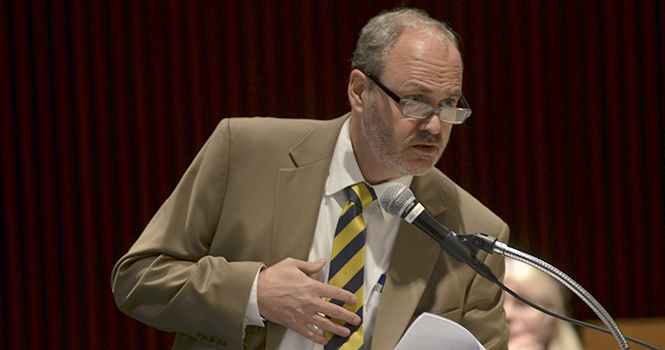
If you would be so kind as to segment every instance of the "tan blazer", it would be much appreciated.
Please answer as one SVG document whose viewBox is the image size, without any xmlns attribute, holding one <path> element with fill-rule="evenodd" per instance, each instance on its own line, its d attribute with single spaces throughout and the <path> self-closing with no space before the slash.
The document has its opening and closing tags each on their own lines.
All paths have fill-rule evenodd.
<svg viewBox="0 0 665 350">
<path fill-rule="evenodd" d="M 275 349 L 286 328 L 269 322 L 266 327 L 248 327 L 243 338 L 244 314 L 254 277 L 261 263 L 272 265 L 288 257 L 306 260 L 311 245 L 321 198 L 337 136 L 348 115 L 329 121 L 263 118 L 232 118 L 222 120 L 183 176 L 179 184 L 150 222 L 127 254 L 119 260 L 113 270 L 112 287 L 119 308 L 130 316 L 159 329 L 177 332 L 173 349 Z M 508 333 L 503 308 L 503 293 L 496 286 L 476 275 L 472 269 L 454 260 L 441 250 L 437 244 L 409 224 L 402 222 L 397 237 L 375 325 L 372 349 L 392 349 L 414 317 L 425 311 L 443 315 L 465 326 L 489 349 L 506 349 Z M 435 168 L 426 175 L 414 177 L 411 188 L 417 198 L 437 220 L 458 233 L 481 232 L 495 236 L 506 243 L 509 229 L 505 223 Z M 487 263 L 498 277 L 503 275 L 503 258 L 482 253 L 478 257 Z"/>
</svg>

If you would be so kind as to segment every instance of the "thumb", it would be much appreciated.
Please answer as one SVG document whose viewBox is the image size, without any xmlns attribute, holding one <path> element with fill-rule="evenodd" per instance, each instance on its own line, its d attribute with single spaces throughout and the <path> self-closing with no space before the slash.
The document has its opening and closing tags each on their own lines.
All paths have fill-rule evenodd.
<svg viewBox="0 0 665 350">
<path fill-rule="evenodd" d="M 304 261 L 300 264 L 299 264 L 298 268 L 306 274 L 309 275 L 313 274 L 320 271 L 325 265 L 326 261 L 326 259 L 322 258 L 312 262 L 304 262 Z"/>
</svg>

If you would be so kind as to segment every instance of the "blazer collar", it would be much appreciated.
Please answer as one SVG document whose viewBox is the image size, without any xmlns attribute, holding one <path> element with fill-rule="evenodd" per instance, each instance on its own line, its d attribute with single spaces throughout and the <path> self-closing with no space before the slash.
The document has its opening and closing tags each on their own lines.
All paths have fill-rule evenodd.
<svg viewBox="0 0 665 350">
<path fill-rule="evenodd" d="M 298 143 L 294 147 L 290 149 L 289 154 L 293 163 L 294 167 L 303 167 L 320 161 L 325 160 L 329 163 L 331 159 L 340 130 L 344 122 L 350 117 L 350 112 L 343 116 L 335 119 L 323 122 L 318 126 L 314 128 Z"/>
</svg>

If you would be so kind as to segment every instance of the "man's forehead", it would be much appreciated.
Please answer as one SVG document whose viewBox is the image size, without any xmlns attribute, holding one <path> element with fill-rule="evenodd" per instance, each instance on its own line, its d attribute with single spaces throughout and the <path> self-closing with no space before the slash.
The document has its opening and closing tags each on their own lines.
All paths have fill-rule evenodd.
<svg viewBox="0 0 665 350">
<path fill-rule="evenodd" d="M 411 80 L 400 85 L 400 90 L 407 90 L 411 92 L 414 92 L 425 95 L 433 94 L 434 92 L 430 87 L 417 80 Z M 451 96 L 457 96 L 461 95 L 461 87 L 454 86 L 447 89 L 447 94 Z"/>
<path fill-rule="evenodd" d="M 451 42 L 452 49 L 439 47 L 430 49 L 428 48 L 420 50 L 410 50 L 407 46 L 396 49 L 388 58 L 382 75 L 384 82 L 391 82 L 403 88 L 413 89 L 425 93 L 429 93 L 433 85 L 448 84 L 461 85 L 463 72 L 463 68 L 459 54 L 449 54 L 456 51 Z"/>
</svg>

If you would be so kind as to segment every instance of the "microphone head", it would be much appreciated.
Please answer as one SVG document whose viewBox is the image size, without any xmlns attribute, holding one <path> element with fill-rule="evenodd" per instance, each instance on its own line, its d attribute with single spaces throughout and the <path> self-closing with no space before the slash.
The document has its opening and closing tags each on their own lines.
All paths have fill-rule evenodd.
<svg viewBox="0 0 665 350">
<path fill-rule="evenodd" d="M 381 193 L 380 200 L 381 207 L 389 214 L 400 217 L 408 206 L 408 204 L 415 200 L 415 196 L 409 188 L 399 183 L 391 183 L 386 186 Z"/>
</svg>

